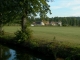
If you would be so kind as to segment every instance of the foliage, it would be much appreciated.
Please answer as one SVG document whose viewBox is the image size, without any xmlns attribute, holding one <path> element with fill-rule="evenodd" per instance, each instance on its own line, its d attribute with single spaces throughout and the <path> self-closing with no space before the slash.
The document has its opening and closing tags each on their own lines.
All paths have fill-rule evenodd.
<svg viewBox="0 0 80 60">
<path fill-rule="evenodd" d="M 79 22 L 80 24 L 80 17 L 55 17 L 53 18 L 49 18 L 49 21 L 59 22 L 60 20 L 62 22 L 62 26 L 80 26 Z"/>
<path fill-rule="evenodd" d="M 14 40 L 18 43 L 29 42 L 31 40 L 32 36 L 32 31 L 28 28 L 27 27 L 25 32 L 19 31 L 18 31 L 14 34 L 16 35 L 15 39 L 17 40 Z"/>
<path fill-rule="evenodd" d="M 29 44 L 30 48 L 33 49 L 37 47 L 39 47 L 39 43 L 35 41 L 33 41 L 31 40 Z"/>
<path fill-rule="evenodd" d="M 17 18 L 21 18 L 24 14 L 26 16 L 37 15 L 37 13 L 40 13 L 42 11 L 47 12 L 45 13 L 51 12 L 49 8 L 50 7 L 47 2 L 49 1 L 47 0 L 34 0 L 36 1 L 30 0 L 7 0 L 5 1 L 1 0 L 0 5 L 0 21 L 3 21 L 1 22 L 0 23 L 7 21 L 7 22 L 11 20 L 12 22 L 13 18 L 19 17 Z M 13 9 L 13 7 L 14 7 L 14 8 Z"/>
<path fill-rule="evenodd" d="M 1 0 L 0 5 L 0 24 L 5 24 L 9 22 L 14 20 L 16 18 L 17 14 L 18 13 L 14 11 L 18 10 L 17 11 L 19 10 L 16 8 L 16 4 L 17 4 L 15 1 L 11 0 L 4 0 L 6 1 Z M 13 7 L 14 7 L 14 8 L 13 9 Z"/>
<path fill-rule="evenodd" d="M 48 21 L 51 23 L 51 22 L 55 22 L 56 23 L 61 21 L 62 22 L 62 26 L 80 26 L 80 17 L 53 17 L 55 18 L 51 17 L 53 18 L 45 17 L 45 19 L 43 20 Z M 29 19 L 31 23 L 34 22 L 41 22 L 42 20 L 43 19 L 37 18 L 34 19 L 34 20 L 31 18 Z"/>
<path fill-rule="evenodd" d="M 10 22 L 13 21 L 15 19 L 16 20 L 16 18 L 20 19 L 21 18 L 22 21 L 21 22 L 24 22 L 24 18 L 32 16 L 35 15 L 36 17 L 37 13 L 40 13 L 41 11 L 44 11 L 45 13 L 51 12 L 49 8 L 50 6 L 48 5 L 48 3 L 47 3 L 49 0 L 35 0 L 34 2 L 33 0 L 6 0 L 6 1 L 1 0 L 1 2 L 0 2 L 0 25 L 2 25 L 9 22 L 10 21 Z M 24 25 L 24 23 L 22 25 Z M 2 30 L 1 28 L 0 30 Z M 13 7 L 14 7 L 14 8 Z M 22 19 L 23 18 L 23 19 Z M 25 22 L 26 23 L 26 22 Z M 23 27 L 22 27 L 23 28 Z"/>
<path fill-rule="evenodd" d="M 2 31 L 4 30 L 0 31 L 0 35 L 4 35 L 4 31 Z"/>
<path fill-rule="evenodd" d="M 8 48 L 1 45 L 0 46 L 0 60 L 7 60 L 11 55 L 11 54 Z"/>
</svg>

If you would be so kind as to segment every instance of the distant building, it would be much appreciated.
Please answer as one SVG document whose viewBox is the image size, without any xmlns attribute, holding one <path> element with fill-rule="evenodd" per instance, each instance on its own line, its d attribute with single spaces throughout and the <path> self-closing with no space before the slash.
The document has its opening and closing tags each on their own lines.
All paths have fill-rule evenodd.
<svg viewBox="0 0 80 60">
<path fill-rule="evenodd" d="M 31 26 L 34 26 L 32 23 Z"/>
<path fill-rule="evenodd" d="M 41 25 L 45 26 L 43 25 L 45 25 L 43 21 L 42 20 Z"/>
<path fill-rule="evenodd" d="M 45 25 L 43 21 L 42 22 L 40 21 L 36 21 L 38 22 L 33 22 L 32 25 L 37 26 L 42 26 L 40 25 L 44 26 Z"/>
<path fill-rule="evenodd" d="M 62 22 L 60 20 L 58 23 L 59 26 L 62 26 Z"/>
<path fill-rule="evenodd" d="M 46 21 L 45 25 L 50 25 L 49 21 Z"/>
<path fill-rule="evenodd" d="M 51 20 L 50 25 L 55 26 L 62 26 L 62 22 L 61 21 L 57 22 L 52 21 Z"/>
<path fill-rule="evenodd" d="M 61 21 L 57 22 L 51 21 L 52 22 L 46 21 L 44 20 L 43 22 L 43 20 L 41 21 L 34 22 L 30 25 L 33 26 L 42 26 L 47 25 L 58 26 L 62 26 L 62 22 Z"/>
<path fill-rule="evenodd" d="M 55 26 L 57 25 L 56 22 L 52 21 L 51 20 L 50 25 Z"/>
</svg>

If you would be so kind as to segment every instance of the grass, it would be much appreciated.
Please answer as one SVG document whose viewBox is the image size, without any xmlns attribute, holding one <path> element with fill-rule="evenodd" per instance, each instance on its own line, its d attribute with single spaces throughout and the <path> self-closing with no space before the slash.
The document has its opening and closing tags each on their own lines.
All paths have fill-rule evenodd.
<svg viewBox="0 0 80 60">
<path fill-rule="evenodd" d="M 4 26 L 3 29 L 5 32 L 14 33 L 18 30 L 20 30 L 20 26 Z"/>
<path fill-rule="evenodd" d="M 18 44 L 19 44 L 18 47 L 19 45 L 21 46 L 22 45 L 24 47 L 28 46 L 28 43 L 30 43 L 29 46 L 30 50 L 31 48 L 33 52 L 34 51 L 38 52 L 43 53 L 43 55 L 47 56 L 48 54 L 48 57 L 50 53 L 51 57 L 53 53 L 53 56 L 57 56 L 57 54 L 59 58 L 59 56 L 62 57 L 60 56 L 64 57 L 68 57 L 68 58 L 72 56 L 72 57 L 77 55 L 80 54 L 80 52 L 79 54 L 80 49 L 76 48 L 75 49 L 76 46 L 80 48 L 80 36 L 79 38 L 80 34 L 79 31 L 80 33 L 80 28 L 78 27 L 43 27 L 45 26 L 41 27 L 40 26 L 38 27 L 28 27 L 31 28 L 33 31 L 33 37 L 36 39 L 30 40 L 31 41 L 25 44 L 23 43 L 20 45 L 21 44 L 17 42 L 16 46 Z M 3 27 L 3 28 L 5 32 L 9 32 L 8 35 L 9 33 L 14 34 L 14 32 L 17 32 L 15 31 L 20 30 L 20 26 L 7 26 Z M 4 39 L 0 40 L 3 42 L 4 40 L 6 44 L 7 41 L 8 40 L 10 40 L 8 43 L 11 45 L 13 43 L 14 45 L 15 41 L 10 39 L 9 39 L 11 37 L 8 37 L 8 38 L 6 41 L 6 39 L 2 40 Z M 74 49 L 73 48 L 74 45 Z"/>
<path fill-rule="evenodd" d="M 75 47 L 76 45 L 79 46 L 80 46 L 80 32 L 79 34 L 80 30 L 80 27 L 31 27 L 31 28 L 34 32 L 33 33 L 34 37 L 38 38 L 36 39 L 40 39 L 43 40 L 41 39 L 50 41 L 54 39 L 55 36 L 55 40 L 57 40 L 63 42 L 63 43 L 69 45 L 67 44 L 71 45 L 71 43 L 73 47 L 73 43 Z"/>
<path fill-rule="evenodd" d="M 30 27 L 33 31 L 33 37 L 34 37 L 38 40 L 43 40 L 49 42 L 53 41 L 54 40 L 55 40 L 59 41 L 64 44 L 71 45 L 73 46 L 73 43 L 75 47 L 76 45 L 79 46 L 80 46 L 80 27 Z M 20 29 L 20 26 L 6 26 L 2 29 L 4 29 L 4 31 L 11 33 L 13 33 Z"/>
</svg>

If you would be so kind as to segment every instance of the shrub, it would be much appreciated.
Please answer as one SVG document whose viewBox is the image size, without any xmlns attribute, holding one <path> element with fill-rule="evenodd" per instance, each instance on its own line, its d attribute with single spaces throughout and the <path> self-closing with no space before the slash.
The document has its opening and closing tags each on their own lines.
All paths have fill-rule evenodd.
<svg viewBox="0 0 80 60">
<path fill-rule="evenodd" d="M 1 32 L 0 30 L 0 35 L 4 35 L 4 30 L 2 30 Z"/>
<path fill-rule="evenodd" d="M 30 48 L 33 49 L 40 46 L 39 45 L 38 43 L 34 41 L 30 41 Z"/>
<path fill-rule="evenodd" d="M 18 31 L 14 34 L 16 35 L 15 39 L 17 40 L 14 40 L 18 43 L 29 42 L 30 39 L 31 41 L 32 35 L 32 31 L 28 28 L 25 29 L 27 30 L 23 32 L 22 30 L 20 31 Z"/>
</svg>

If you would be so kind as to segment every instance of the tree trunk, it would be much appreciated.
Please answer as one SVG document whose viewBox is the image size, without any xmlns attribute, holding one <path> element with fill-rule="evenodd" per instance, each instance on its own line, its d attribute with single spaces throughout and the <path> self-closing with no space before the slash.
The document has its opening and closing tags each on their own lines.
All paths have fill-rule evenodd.
<svg viewBox="0 0 80 60">
<path fill-rule="evenodd" d="M 26 22 L 26 17 L 24 16 L 22 16 L 21 22 L 21 26 L 22 32 L 25 32 L 26 30 L 26 26 L 27 28 L 26 24 L 27 20 Z"/>
<path fill-rule="evenodd" d="M 2 58 L 2 54 L 3 50 L 4 49 L 0 48 L 0 60 Z"/>
<path fill-rule="evenodd" d="M 2 33 L 2 24 L 3 26 L 1 18 L 2 17 L 2 13 L 0 13 L 0 36 Z"/>
<path fill-rule="evenodd" d="M 2 24 L 0 24 L 0 34 L 2 34 Z"/>
</svg>

